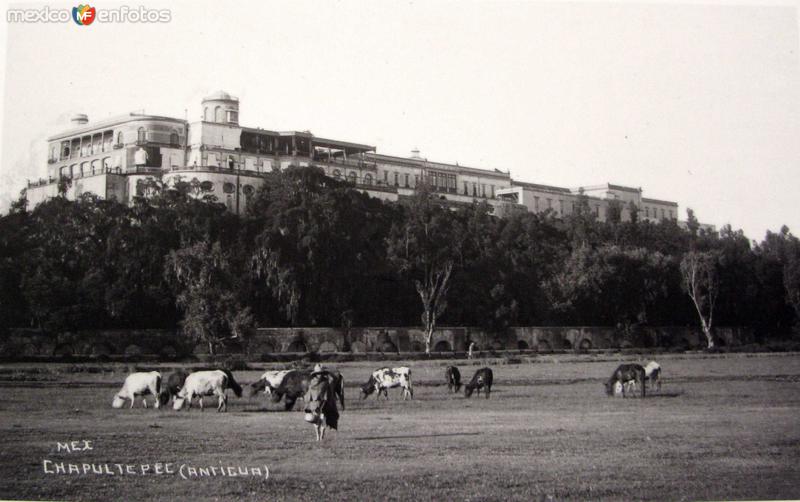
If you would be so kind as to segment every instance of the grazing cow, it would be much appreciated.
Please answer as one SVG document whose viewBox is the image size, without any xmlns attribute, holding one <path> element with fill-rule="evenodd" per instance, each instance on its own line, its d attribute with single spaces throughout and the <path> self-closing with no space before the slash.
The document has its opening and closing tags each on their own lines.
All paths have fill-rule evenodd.
<svg viewBox="0 0 800 502">
<path fill-rule="evenodd" d="M 304 419 L 315 426 L 316 440 L 321 441 L 324 437 L 326 426 L 337 430 L 339 417 L 336 401 L 338 393 L 337 389 L 341 381 L 341 375 L 337 373 L 323 370 L 312 372 L 309 379 L 307 392 L 304 397 L 305 403 L 305 412 Z"/>
<path fill-rule="evenodd" d="M 645 376 L 649 381 L 651 385 L 651 389 L 656 388 L 660 393 L 661 389 L 661 373 L 662 369 L 658 363 L 654 361 L 650 361 L 644 368 L 645 372 Z"/>
<path fill-rule="evenodd" d="M 493 373 L 491 369 L 487 367 L 477 370 L 470 382 L 465 387 L 465 397 L 467 398 L 471 397 L 473 391 L 477 391 L 477 395 L 480 395 L 480 390 L 484 388 L 485 397 L 487 400 L 490 396 L 493 379 Z"/>
<path fill-rule="evenodd" d="M 249 394 L 252 395 L 263 390 L 266 396 L 272 395 L 272 391 L 280 385 L 284 377 L 293 370 L 277 370 L 275 371 L 268 371 L 262 374 L 262 376 L 256 381 L 249 385 L 250 389 Z"/>
<path fill-rule="evenodd" d="M 637 383 L 641 386 L 641 397 L 645 398 L 645 370 L 640 364 L 621 364 L 614 372 L 605 384 L 606 392 L 609 397 L 615 395 L 615 389 L 617 382 L 622 383 L 622 396 L 626 397 L 626 390 L 630 392 Z"/>
<path fill-rule="evenodd" d="M 445 373 L 446 382 L 447 380 L 448 391 L 459 392 L 461 387 L 461 376 L 460 372 L 458 368 L 454 366 L 447 366 Z"/>
<path fill-rule="evenodd" d="M 161 374 L 156 371 L 152 372 L 138 372 L 130 374 L 126 379 L 121 389 L 115 396 L 112 403 L 112 407 L 116 409 L 122 408 L 126 399 L 130 399 L 130 408 L 134 408 L 135 397 L 141 394 L 144 407 L 147 408 L 147 402 L 144 396 L 151 393 L 155 398 L 155 408 L 160 408 L 159 396 L 161 385 Z"/>
<path fill-rule="evenodd" d="M 227 411 L 227 398 L 225 390 L 230 387 L 238 398 L 242 396 L 242 389 L 229 370 L 212 370 L 208 371 L 199 371 L 188 375 L 182 388 L 176 397 L 173 406 L 174 410 L 180 410 L 183 406 L 184 402 L 188 402 L 188 408 L 191 409 L 191 402 L 194 397 L 199 397 L 201 411 L 204 410 L 203 396 L 218 395 L 218 403 L 217 412 Z"/>
<path fill-rule="evenodd" d="M 186 379 L 189 373 L 183 370 L 176 370 L 170 374 L 162 386 L 159 396 L 160 405 L 164 406 L 168 404 L 170 400 L 176 397 L 183 386 Z"/>
<path fill-rule="evenodd" d="M 377 391 L 376 399 L 382 392 L 388 400 L 388 394 L 387 389 L 391 388 L 400 387 L 403 389 L 403 401 L 407 396 L 413 399 L 413 390 L 411 380 L 411 370 L 407 367 L 397 367 L 392 369 L 386 368 L 382 368 L 373 372 L 368 382 L 361 386 L 362 399 L 364 399 L 373 392 Z"/>
<path fill-rule="evenodd" d="M 298 398 L 304 398 L 308 390 L 311 377 L 313 372 L 305 370 L 288 370 L 277 385 L 273 386 L 270 391 L 270 398 L 273 403 L 277 403 L 283 398 L 286 411 L 292 410 Z M 318 373 L 323 371 L 331 375 L 332 381 L 332 387 L 334 394 L 339 398 L 343 411 L 345 408 L 344 383 L 343 377 L 338 371 L 331 369 L 322 370 L 320 367 Z"/>
</svg>

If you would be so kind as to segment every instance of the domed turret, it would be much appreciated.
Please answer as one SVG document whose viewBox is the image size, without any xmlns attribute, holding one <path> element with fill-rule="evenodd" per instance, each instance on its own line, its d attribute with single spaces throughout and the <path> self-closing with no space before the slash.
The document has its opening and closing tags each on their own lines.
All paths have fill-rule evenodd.
<svg viewBox="0 0 800 502">
<path fill-rule="evenodd" d="M 238 125 L 239 99 L 226 92 L 220 90 L 202 99 L 203 121 L 216 123 Z"/>
<path fill-rule="evenodd" d="M 86 114 L 78 113 L 78 114 L 71 115 L 70 120 L 73 126 L 77 126 L 87 124 L 88 122 L 88 117 Z"/>
</svg>

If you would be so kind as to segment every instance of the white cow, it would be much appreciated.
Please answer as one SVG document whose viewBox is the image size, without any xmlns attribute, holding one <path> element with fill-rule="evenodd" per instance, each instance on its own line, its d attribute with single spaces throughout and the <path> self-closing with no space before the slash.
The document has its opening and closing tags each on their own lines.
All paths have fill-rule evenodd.
<svg viewBox="0 0 800 502">
<path fill-rule="evenodd" d="M 658 363 L 654 361 L 651 361 L 644 367 L 645 371 L 645 376 L 650 382 L 652 388 L 655 386 L 660 392 L 661 388 L 661 373 L 662 369 Z"/>
<path fill-rule="evenodd" d="M 151 372 L 139 372 L 130 374 L 126 379 L 121 390 L 116 394 L 112 403 L 112 407 L 116 409 L 122 408 L 126 399 L 130 400 L 130 408 L 134 408 L 135 397 L 141 394 L 144 407 L 147 408 L 147 402 L 144 396 L 151 393 L 155 398 L 155 408 L 159 409 L 160 405 L 158 397 L 160 392 L 162 376 L 158 371 Z"/>
<path fill-rule="evenodd" d="M 388 394 L 387 389 L 391 388 L 400 387 L 403 389 L 403 401 L 408 397 L 413 398 L 413 390 L 411 380 L 411 370 L 407 367 L 397 367 L 395 368 L 382 368 L 373 372 L 368 382 L 361 386 L 362 394 L 362 400 L 373 392 L 377 391 L 377 398 L 382 392 L 388 400 Z"/>
<path fill-rule="evenodd" d="M 241 397 L 242 390 L 229 371 L 219 370 L 211 370 L 209 371 L 198 371 L 187 376 L 183 386 L 175 398 L 173 406 L 174 410 L 180 410 L 183 406 L 184 402 L 188 402 L 188 407 L 190 410 L 193 397 L 199 397 L 201 411 L 204 410 L 203 396 L 218 395 L 218 403 L 217 412 L 227 411 L 227 397 L 225 391 L 228 388 L 233 389 L 237 397 Z"/>
</svg>

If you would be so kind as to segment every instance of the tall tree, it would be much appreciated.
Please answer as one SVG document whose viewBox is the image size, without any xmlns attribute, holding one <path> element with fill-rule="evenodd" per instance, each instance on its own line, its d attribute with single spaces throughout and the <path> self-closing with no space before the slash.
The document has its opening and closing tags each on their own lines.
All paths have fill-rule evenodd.
<svg viewBox="0 0 800 502">
<path fill-rule="evenodd" d="M 716 252 L 708 252 L 690 251 L 684 255 L 680 266 L 683 282 L 683 288 L 693 302 L 700 320 L 702 329 L 707 341 L 707 345 L 709 349 L 715 346 L 712 332 L 715 307 L 719 291 L 719 284 L 717 268 L 718 264 L 718 258 Z"/>
<path fill-rule="evenodd" d="M 388 242 L 388 253 L 390 260 L 398 266 L 400 272 L 412 278 L 422 304 L 421 319 L 424 331 L 426 353 L 430 353 L 432 339 L 438 320 L 447 307 L 447 294 L 455 260 L 452 244 L 459 233 L 456 227 L 458 222 L 452 215 L 449 208 L 438 198 L 429 186 L 422 184 L 417 186 L 416 193 L 408 202 L 403 221 L 393 226 Z"/>
<path fill-rule="evenodd" d="M 193 339 L 206 343 L 210 354 L 215 354 L 220 347 L 231 341 L 244 342 L 248 331 L 254 324 L 250 307 L 244 307 L 237 295 L 236 283 L 238 274 L 234 271 L 230 255 L 223 250 L 220 243 L 199 242 L 190 246 L 170 253 L 166 260 L 165 272 L 176 289 L 176 304 L 184 311 L 184 317 L 181 323 L 185 334 Z"/>
</svg>

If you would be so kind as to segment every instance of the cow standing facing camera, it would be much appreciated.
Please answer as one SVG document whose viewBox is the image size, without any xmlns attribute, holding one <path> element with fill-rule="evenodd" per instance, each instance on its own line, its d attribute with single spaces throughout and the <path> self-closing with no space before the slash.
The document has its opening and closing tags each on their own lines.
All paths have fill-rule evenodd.
<svg viewBox="0 0 800 502">
<path fill-rule="evenodd" d="M 480 369 L 476 372 L 471 380 L 465 387 L 465 397 L 467 398 L 471 397 L 473 391 L 476 391 L 479 396 L 481 390 L 483 388 L 486 400 L 490 397 L 491 389 L 493 381 L 493 373 L 491 369 L 486 367 Z"/>
</svg>

